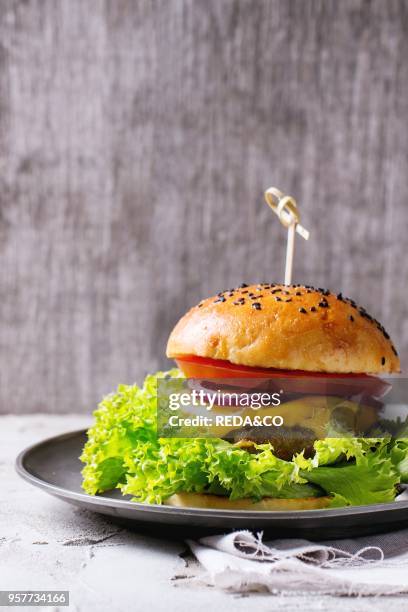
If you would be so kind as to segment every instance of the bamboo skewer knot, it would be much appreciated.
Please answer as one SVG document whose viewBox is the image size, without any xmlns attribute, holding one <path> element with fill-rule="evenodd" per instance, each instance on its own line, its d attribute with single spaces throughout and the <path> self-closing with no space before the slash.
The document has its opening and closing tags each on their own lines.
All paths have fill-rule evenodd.
<svg viewBox="0 0 408 612">
<path fill-rule="evenodd" d="M 285 194 L 275 187 L 270 187 L 264 194 L 265 200 L 268 205 L 278 217 L 282 224 L 288 231 L 285 271 L 285 285 L 290 285 L 292 281 L 293 261 L 294 257 L 295 235 L 296 232 L 306 240 L 309 238 L 309 233 L 300 223 L 300 217 L 296 201 L 293 197 Z"/>
</svg>

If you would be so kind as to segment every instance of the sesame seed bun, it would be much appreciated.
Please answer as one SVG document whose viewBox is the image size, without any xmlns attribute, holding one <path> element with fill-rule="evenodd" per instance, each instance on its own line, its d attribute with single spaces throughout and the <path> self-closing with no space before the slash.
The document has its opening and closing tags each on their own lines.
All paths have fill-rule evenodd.
<svg viewBox="0 0 408 612">
<path fill-rule="evenodd" d="M 235 289 L 228 290 L 202 301 L 181 318 L 171 333 L 167 347 L 167 357 L 174 358 L 191 355 L 229 361 L 234 364 L 256 367 L 335 373 L 395 373 L 400 371 L 399 358 L 389 336 L 381 324 L 351 300 L 324 290 L 310 287 L 262 284 L 249 286 L 243 285 Z"/>
</svg>

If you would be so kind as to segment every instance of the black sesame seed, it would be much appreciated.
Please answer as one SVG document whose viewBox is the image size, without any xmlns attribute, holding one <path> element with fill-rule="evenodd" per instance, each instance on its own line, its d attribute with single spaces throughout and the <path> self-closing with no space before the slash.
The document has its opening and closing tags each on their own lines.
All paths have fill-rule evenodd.
<svg viewBox="0 0 408 612">
<path fill-rule="evenodd" d="M 263 298 L 264 297 L 261 293 L 261 295 L 251 295 L 250 298 L 251 300 Z"/>
<path fill-rule="evenodd" d="M 199 305 L 198 303 L 198 308 L 200 308 L 204 305 L 201 303 Z"/>
<path fill-rule="evenodd" d="M 245 288 L 249 286 L 245 283 L 241 283 L 239 286 L 239 288 Z"/>
<path fill-rule="evenodd" d="M 343 299 L 342 293 L 338 293 L 336 297 L 337 297 L 338 300 L 342 301 Z"/>
<path fill-rule="evenodd" d="M 298 291 L 294 294 L 297 296 L 301 296 L 302 295 L 300 291 Z"/>
<path fill-rule="evenodd" d="M 234 292 L 229 292 L 228 295 L 229 297 L 233 297 L 234 296 Z"/>
<path fill-rule="evenodd" d="M 329 307 L 329 303 L 328 305 L 327 301 L 322 301 L 318 303 L 318 306 L 322 308 L 327 308 Z"/>
<path fill-rule="evenodd" d="M 351 322 L 354 322 L 354 318 L 351 314 L 349 317 L 349 318 Z"/>
<path fill-rule="evenodd" d="M 277 301 L 283 301 L 281 300 L 283 299 L 278 296 L 276 296 L 275 299 Z"/>
<path fill-rule="evenodd" d="M 303 314 L 307 314 L 307 312 L 305 308 L 301 307 L 300 309 L 299 307 L 299 312 Z"/>
<path fill-rule="evenodd" d="M 383 334 L 386 339 L 390 339 L 390 337 L 388 333 L 387 333 L 385 329 L 383 329 L 381 330 Z"/>
<path fill-rule="evenodd" d="M 257 310 L 260 310 L 262 308 L 260 303 L 258 302 L 254 302 L 253 304 L 252 302 L 252 307 Z"/>
<path fill-rule="evenodd" d="M 312 311 L 310 312 L 316 312 L 317 308 L 316 310 L 316 307 L 312 306 L 310 310 Z"/>
<path fill-rule="evenodd" d="M 287 298 L 289 299 L 283 300 L 286 302 L 292 302 L 292 298 Z"/>
<path fill-rule="evenodd" d="M 275 289 L 271 291 L 271 294 L 275 294 L 281 292 L 281 289 Z"/>
<path fill-rule="evenodd" d="M 381 359 L 381 365 L 385 365 L 385 360 L 386 362 L 384 355 Z"/>
<path fill-rule="evenodd" d="M 398 353 L 394 346 L 392 344 L 392 348 L 391 346 L 393 352 L 395 356 L 398 356 Z"/>
<path fill-rule="evenodd" d="M 220 297 L 214 301 L 214 303 L 221 302 L 225 302 L 226 300 L 227 299 L 223 296 Z"/>
<path fill-rule="evenodd" d="M 247 294 L 248 292 L 248 290 L 243 290 L 242 289 L 241 294 Z"/>
</svg>

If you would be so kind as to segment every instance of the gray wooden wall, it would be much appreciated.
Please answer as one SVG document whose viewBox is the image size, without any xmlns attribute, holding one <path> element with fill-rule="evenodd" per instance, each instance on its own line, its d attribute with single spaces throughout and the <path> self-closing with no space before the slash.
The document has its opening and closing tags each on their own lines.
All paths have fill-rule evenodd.
<svg viewBox="0 0 408 612">
<path fill-rule="evenodd" d="M 0 412 L 91 411 L 100 397 L 121 382 L 140 381 L 144 373 L 168 364 L 164 357 L 166 337 L 179 316 L 202 297 L 241 282 L 282 279 L 285 233 L 263 201 L 263 190 L 273 184 L 297 197 L 311 239 L 308 244 L 298 239 L 295 281 L 341 290 L 366 306 L 389 330 L 401 352 L 408 351 L 407 258 L 408 195 L 408 1 L 386 0 L 0 0 Z"/>
</svg>

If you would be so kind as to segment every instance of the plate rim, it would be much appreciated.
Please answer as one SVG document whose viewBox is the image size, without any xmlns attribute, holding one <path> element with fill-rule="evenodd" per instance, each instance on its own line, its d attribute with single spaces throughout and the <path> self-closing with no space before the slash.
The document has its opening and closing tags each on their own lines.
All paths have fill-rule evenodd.
<svg viewBox="0 0 408 612">
<path fill-rule="evenodd" d="M 322 509 L 279 511 L 267 511 L 201 508 L 172 506 L 161 504 L 149 504 L 123 499 L 113 499 L 102 494 L 93 496 L 83 492 L 77 492 L 51 483 L 38 477 L 28 470 L 25 463 L 29 455 L 43 446 L 59 442 L 65 439 L 78 437 L 87 433 L 88 428 L 82 428 L 49 437 L 34 443 L 21 450 L 15 460 L 14 468 L 17 474 L 27 482 L 54 496 L 67 500 L 81 501 L 97 507 L 103 505 L 112 508 L 134 509 L 140 512 L 174 514 L 197 517 L 222 517 L 253 519 L 259 518 L 272 519 L 297 520 L 301 518 L 329 518 L 359 515 L 376 514 L 384 511 L 391 512 L 404 509 L 408 510 L 408 500 L 396 501 L 385 503 Z"/>
</svg>

